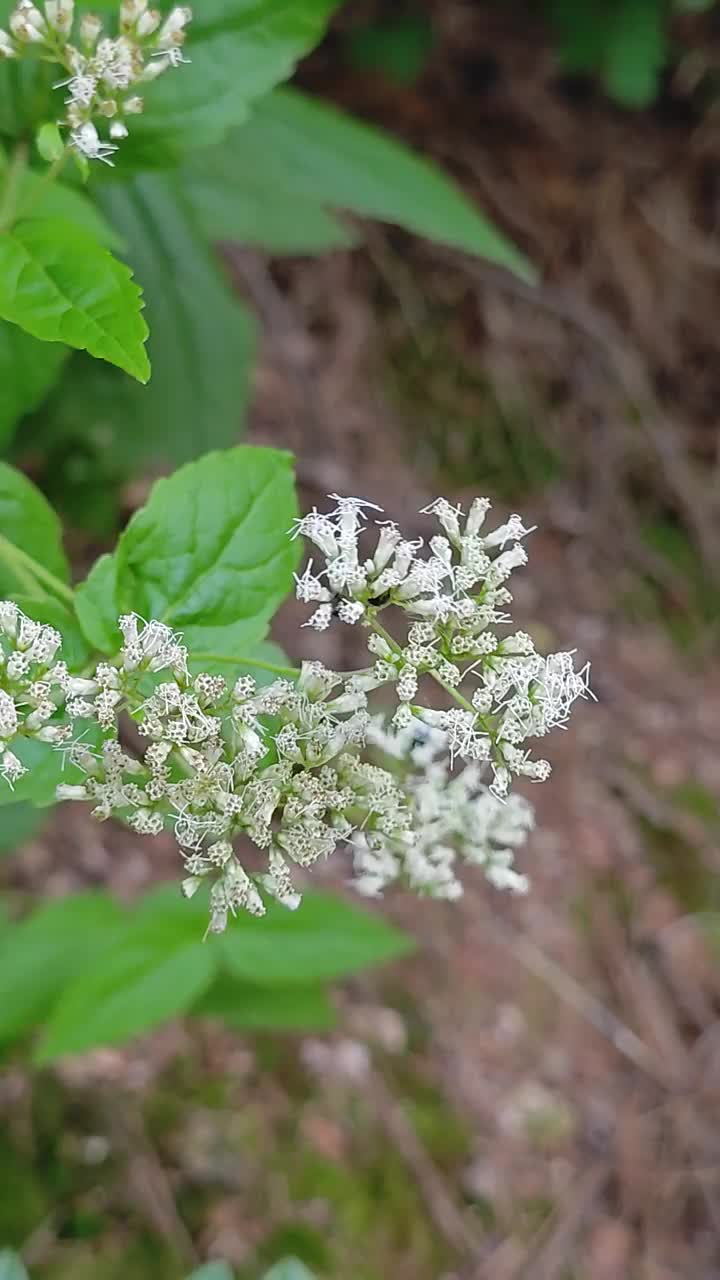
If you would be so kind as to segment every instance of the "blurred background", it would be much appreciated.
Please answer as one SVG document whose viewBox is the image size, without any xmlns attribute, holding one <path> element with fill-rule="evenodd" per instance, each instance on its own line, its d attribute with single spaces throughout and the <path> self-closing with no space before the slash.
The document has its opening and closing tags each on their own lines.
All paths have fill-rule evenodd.
<svg viewBox="0 0 720 1280">
<path fill-rule="evenodd" d="M 539 269 L 539 285 L 378 223 L 364 228 L 362 245 L 309 257 L 226 244 L 223 257 L 239 294 L 259 314 L 261 333 L 246 439 L 293 449 L 306 507 L 337 491 L 372 498 L 409 530 L 438 491 L 460 501 L 480 492 L 534 524 L 530 568 L 516 579 L 517 620 L 547 646 L 575 648 L 592 663 L 596 705 L 585 704 L 552 744 L 553 780 L 533 793 L 540 821 L 520 866 L 533 880 L 528 898 L 513 902 L 470 874 L 460 904 L 421 903 L 393 894 L 379 908 L 418 939 L 415 954 L 335 991 L 339 1022 L 331 1034 L 240 1034 L 213 1024 L 174 1025 L 124 1049 L 99 1051 L 32 1076 L 9 1054 L 0 1082 L 0 1240 L 17 1247 L 40 1280 L 177 1280 L 204 1256 L 224 1256 L 243 1280 L 290 1253 L 333 1280 L 714 1280 L 720 1275 L 720 890 L 719 451 L 720 333 L 720 8 L 649 1 L 349 0 L 296 75 L 297 86 L 395 134 L 439 162 Z M 125 897 L 175 870 L 172 842 L 148 844 L 69 805 L 0 866 L 3 888 L 25 899 L 108 883 Z M 70 518 L 73 560 L 83 567 L 106 545 L 102 519 L 73 521 L 72 493 L 96 493 L 98 509 L 121 521 L 145 498 L 154 473 L 100 477 L 67 441 L 50 464 Z M 288 606 L 274 636 L 295 657 L 318 656 L 342 669 L 353 663 L 348 633 L 309 637 Z"/>
</svg>

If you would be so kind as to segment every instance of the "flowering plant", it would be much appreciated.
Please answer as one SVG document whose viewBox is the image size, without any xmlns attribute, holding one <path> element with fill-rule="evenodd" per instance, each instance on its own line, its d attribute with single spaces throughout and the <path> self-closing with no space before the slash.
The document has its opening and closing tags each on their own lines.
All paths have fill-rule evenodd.
<svg viewBox="0 0 720 1280">
<path fill-rule="evenodd" d="M 254 0 L 205 0 L 197 7 L 144 0 L 100 0 L 88 7 L 76 0 L 0 0 L 0 448 L 21 429 L 21 447 L 46 462 L 44 481 L 66 511 L 105 534 L 118 526 L 112 500 L 128 475 L 149 461 L 175 465 L 236 441 L 249 391 L 255 336 L 254 316 L 228 286 L 212 242 L 234 241 L 278 253 L 316 253 L 352 247 L 361 231 L 336 211 L 381 218 L 529 274 L 527 261 L 438 170 L 389 138 L 296 91 L 276 88 L 292 71 L 296 61 L 318 41 L 339 0 Z"/>
<path fill-rule="evenodd" d="M 185 865 L 183 891 L 189 897 L 210 882 L 210 930 L 219 933 L 238 910 L 264 915 L 264 894 L 293 909 L 301 902 L 291 869 L 325 860 L 340 844 L 350 847 L 359 891 L 373 896 L 397 880 L 424 894 L 452 899 L 462 891 L 456 868 L 462 861 L 483 867 L 494 885 L 522 892 L 528 882 L 513 866 L 513 854 L 533 825 L 529 800 L 509 792 L 514 777 L 545 781 L 551 766 L 528 751 L 527 743 L 566 723 L 573 703 L 587 694 L 587 669 L 576 672 L 571 653 L 540 656 L 528 634 L 509 630 L 510 575 L 527 560 L 523 542 L 529 531 L 518 516 L 487 532 L 488 501 L 476 498 L 467 513 L 440 498 L 425 510 L 437 523 L 426 548 L 421 538 L 411 542 L 369 502 L 334 495 L 331 511 L 295 518 L 290 537 L 264 490 L 280 485 L 292 507 L 286 458 L 271 451 L 239 449 L 189 466 L 157 486 L 149 504 L 130 523 L 113 558 L 105 558 L 75 593 L 58 583 L 21 552 L 5 549 L 6 562 L 69 601 L 87 640 L 108 650 L 108 656 L 84 658 L 79 672 L 62 656 L 63 629 L 39 620 L 10 599 L 0 604 L 0 765 L 8 801 L 22 784 L 33 796 L 33 774 L 54 753 L 80 780 L 57 779 L 56 799 L 89 801 L 96 819 L 119 818 L 141 836 L 173 830 Z M 248 590 L 262 622 L 292 573 L 298 536 L 316 553 L 295 578 L 296 596 L 314 608 L 305 625 L 320 631 L 334 624 L 360 627 L 371 661 L 359 670 L 338 673 L 311 659 L 296 670 L 238 650 L 232 618 L 247 608 Z M 217 504 L 220 479 L 227 502 L 220 531 L 209 526 L 201 537 L 215 556 L 208 565 L 182 515 L 181 494 Z M 268 505 L 256 515 L 265 531 L 254 560 L 244 544 L 244 569 L 238 573 L 236 557 L 243 543 L 245 499 Z M 253 874 L 235 843 L 241 837 L 263 852 L 263 868 Z M 267 600 L 256 579 L 265 562 L 281 566 Z M 186 634 L 178 625 L 177 589 L 192 620 Z M 28 746 L 45 754 L 43 763 L 22 757 Z M 204 649 L 206 632 L 213 633 L 214 652 Z M 259 494 L 252 482 L 253 471 L 264 481 Z M 237 491 L 226 491 L 233 473 L 239 482 Z M 259 686 L 258 672 L 277 677 Z"/>
</svg>

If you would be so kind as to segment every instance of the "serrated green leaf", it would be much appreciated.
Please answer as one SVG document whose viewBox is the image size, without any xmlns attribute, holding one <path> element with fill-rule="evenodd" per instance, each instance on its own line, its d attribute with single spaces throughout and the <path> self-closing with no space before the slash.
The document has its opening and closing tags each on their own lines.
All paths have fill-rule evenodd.
<svg viewBox="0 0 720 1280">
<path fill-rule="evenodd" d="M 141 293 L 128 268 L 70 222 L 53 218 L 35 218 L 20 222 L 0 237 L 0 316 L 44 341 L 60 341 L 117 365 L 144 383 L 151 371 L 144 346 L 148 331 L 141 314 Z"/>
<path fill-rule="evenodd" d="M 0 811 L 0 852 L 5 853 L 13 852 L 26 842 L 34 837 L 44 825 L 47 820 L 47 811 L 40 810 L 27 803 L 15 803 L 3 807 Z"/>
<path fill-rule="evenodd" d="M 250 173 L 290 209 L 298 199 L 395 223 L 424 236 L 506 266 L 526 280 L 535 275 L 526 258 L 473 205 L 456 184 L 429 161 L 415 154 L 397 140 L 291 88 L 275 91 L 257 103 L 249 123 L 231 133 L 220 150 L 190 160 L 188 171 L 191 177 L 188 193 L 192 199 L 194 173 L 202 183 L 204 173 L 215 176 L 215 185 L 224 165 L 228 182 L 238 190 L 244 174 Z M 239 174 L 236 186 L 230 175 Z"/>
<path fill-rule="evenodd" d="M 207 1264 L 192 1273 L 188 1280 L 233 1280 L 233 1272 L 226 1263 L 220 1261 L 216 1261 Z"/>
<path fill-rule="evenodd" d="M 37 1050 L 37 1061 L 43 1063 L 68 1054 L 124 1042 L 187 1011 L 212 981 L 216 969 L 212 949 L 199 941 L 170 950 L 160 943 L 142 945 L 133 940 L 132 931 L 126 936 L 120 935 L 112 952 L 96 959 L 92 967 L 69 984 L 49 1017 L 44 1036 Z"/>
<path fill-rule="evenodd" d="M 12 438 L 16 425 L 23 416 L 35 410 L 44 400 L 59 377 L 69 350 L 60 343 L 41 342 L 14 324 L 0 320 L 0 447 L 6 446 Z"/>
<path fill-rule="evenodd" d="M 339 978 L 408 953 L 413 947 L 413 940 L 379 917 L 329 895 L 314 892 L 305 896 L 297 911 L 290 911 L 275 903 L 269 903 L 266 915 L 260 918 L 243 915 L 234 920 L 219 941 L 226 969 L 237 977 L 261 985 L 307 984 Z"/>
<path fill-rule="evenodd" d="M 323 1031 L 332 1029 L 336 1021 L 335 1011 L 326 989 L 320 985 L 299 985 L 270 987 L 235 981 L 226 974 L 217 979 L 212 986 L 192 1008 L 191 1012 L 197 1016 L 218 1018 L 232 1028 L 245 1031 Z"/>
<path fill-rule="evenodd" d="M 117 557 L 106 553 L 95 562 L 87 578 L 75 588 L 75 609 L 83 634 L 92 647 L 108 655 L 117 654 L 122 644 L 122 637 L 117 626 L 120 611 L 117 599 Z"/>
<path fill-rule="evenodd" d="M 338 0 L 220 0 L 203 0 L 187 30 L 188 38 L 186 49 L 190 64 L 164 75 L 144 88 L 146 111 L 133 122 L 132 134 L 116 157 L 119 174 L 127 166 L 144 167 L 181 160 L 191 147 L 203 147 L 220 140 L 228 128 L 246 119 L 249 104 L 290 75 L 298 59 L 318 42 Z"/>
<path fill-rule="evenodd" d="M 16 564 L 9 554 L 3 553 L 2 538 L 17 547 L 65 583 L 69 580 L 69 568 L 62 544 L 62 530 L 57 516 L 35 485 L 21 472 L 5 463 L 0 463 L 0 595 L 27 591 L 37 595 L 37 583 L 26 569 Z"/>
<path fill-rule="evenodd" d="M 44 1019 L 53 1001 L 75 975 L 79 974 L 111 947 L 111 940 L 123 919 L 120 909 L 106 894 L 81 894 L 41 906 L 28 920 L 10 928 L 0 936 L 0 1042 L 12 1041 Z"/>
<path fill-rule="evenodd" d="M 254 319 L 232 292 L 206 239 L 197 231 L 193 215 L 186 206 L 183 186 L 172 176 L 151 175 L 122 184 L 108 184 L 100 193 L 102 208 L 127 245 L 127 258 L 143 285 L 151 337 L 147 346 L 154 374 L 147 389 L 110 370 L 102 370 L 88 383 L 80 367 L 77 380 L 60 389 L 59 400 L 71 398 L 74 417 L 81 411 L 84 423 L 102 422 L 106 451 L 136 465 L 148 459 L 182 463 L 212 448 L 230 445 L 239 438 L 248 397 L 256 331 Z"/>
<path fill-rule="evenodd" d="M 28 1280 L 28 1274 L 19 1256 L 10 1250 L 2 1250 L 0 1253 L 0 1280 Z"/>
<path fill-rule="evenodd" d="M 299 549 L 287 534 L 296 512 L 296 500 L 290 455 L 276 450 L 242 446 L 232 450 L 211 453 L 156 483 L 146 506 L 135 514 L 118 542 L 117 597 L 121 612 L 134 610 L 147 618 L 162 620 L 182 632 L 190 652 L 234 656 L 257 644 L 265 635 L 270 618 L 290 589 Z"/>
</svg>

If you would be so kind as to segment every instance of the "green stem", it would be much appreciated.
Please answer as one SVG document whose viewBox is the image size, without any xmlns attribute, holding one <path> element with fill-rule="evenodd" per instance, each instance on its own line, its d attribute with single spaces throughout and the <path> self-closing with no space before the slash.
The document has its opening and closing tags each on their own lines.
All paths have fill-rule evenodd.
<svg viewBox="0 0 720 1280">
<path fill-rule="evenodd" d="M 0 556 L 27 589 L 32 590 L 39 584 L 47 591 L 52 591 L 70 604 L 74 604 L 74 593 L 71 587 L 0 533 Z"/>
<path fill-rule="evenodd" d="M 28 150 L 26 143 L 20 143 L 14 150 L 7 172 L 0 208 L 0 232 L 7 230 L 15 220 L 16 212 L 16 203 L 19 183 L 23 173 L 27 166 Z"/>
<path fill-rule="evenodd" d="M 482 723 L 483 718 L 479 714 L 468 699 L 432 669 L 426 672 L 439 684 L 452 699 Z M 396 654 L 402 653 L 401 647 L 387 630 L 377 621 L 373 620 L 370 625 L 375 632 L 382 637 Z"/>
<path fill-rule="evenodd" d="M 300 675 L 300 668 L 284 666 L 242 655 L 233 656 L 207 653 L 192 653 L 193 661 L 199 661 L 213 662 L 252 667 L 285 677 L 294 678 Z"/>
</svg>

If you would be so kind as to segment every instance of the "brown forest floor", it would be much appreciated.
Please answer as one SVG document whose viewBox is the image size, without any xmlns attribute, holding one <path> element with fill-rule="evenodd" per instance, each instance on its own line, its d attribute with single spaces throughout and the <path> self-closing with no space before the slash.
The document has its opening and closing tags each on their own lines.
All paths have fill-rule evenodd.
<svg viewBox="0 0 720 1280">
<path fill-rule="evenodd" d="M 544 271 L 535 293 L 490 268 L 375 227 L 364 251 L 280 264 L 234 252 L 232 269 L 265 323 L 250 438 L 293 448 L 308 504 L 335 490 L 370 496 L 407 524 L 438 489 L 452 497 L 487 491 L 540 526 L 516 601 L 521 620 L 553 645 L 574 647 L 592 660 L 598 705 L 582 707 L 569 733 L 553 742 L 554 777 L 534 793 L 541 819 L 526 856 L 533 892 L 516 903 L 471 880 L 461 904 L 452 907 L 393 898 L 385 908 L 420 939 L 418 956 L 343 993 L 342 1030 L 328 1041 L 280 1044 L 175 1028 L 128 1052 L 99 1054 L 67 1069 L 56 1110 L 68 1128 L 58 1161 L 91 1170 L 64 1194 L 76 1220 L 101 1216 L 98 1237 L 58 1226 L 57 1211 L 37 1222 L 28 1251 L 46 1277 L 180 1276 L 174 1260 L 220 1249 L 250 1277 L 259 1258 L 294 1249 L 338 1280 L 715 1280 L 720 1274 L 720 969 L 695 916 L 720 906 L 720 674 L 716 658 L 720 338 L 717 120 L 669 92 L 655 111 L 631 116 L 596 96 L 560 86 L 540 33 L 503 8 L 448 1 L 431 5 L 438 43 L 424 77 L 411 89 L 339 68 L 339 31 L 302 71 L 306 85 L 401 133 L 444 162 Z M 126 893 L 160 872 L 140 845 L 71 811 L 18 862 L 17 882 L 59 887 L 110 877 Z M 26 1152 L 31 1085 L 12 1072 L 0 1087 L 0 1099 Z M 312 653 L 344 666 L 353 658 L 348 633 L 312 639 Z M 134 1229 L 169 1241 L 169 1258 L 123 1251 Z M 296 657 L 311 653 L 308 632 L 297 632 L 290 607 L 277 636 Z M 363 3 L 350 16 L 372 16 L 380 6 Z"/>
</svg>

